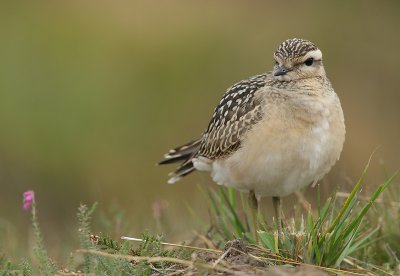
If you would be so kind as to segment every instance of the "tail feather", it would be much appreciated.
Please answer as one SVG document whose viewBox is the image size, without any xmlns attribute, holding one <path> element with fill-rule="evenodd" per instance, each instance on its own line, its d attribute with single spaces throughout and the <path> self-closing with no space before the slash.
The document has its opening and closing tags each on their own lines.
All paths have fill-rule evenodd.
<svg viewBox="0 0 400 276">
<path fill-rule="evenodd" d="M 178 181 L 183 177 L 189 174 L 195 170 L 195 169 L 191 160 L 190 158 L 188 161 L 184 163 L 180 166 L 173 172 L 172 172 L 168 175 L 172 176 L 168 181 L 169 184 L 172 184 Z"/>
<path fill-rule="evenodd" d="M 186 144 L 171 150 L 163 156 L 165 158 L 158 163 L 159 165 L 166 164 L 174 163 L 178 162 L 182 160 L 186 160 L 195 152 L 199 149 L 201 140 L 199 138 L 198 140 L 192 141 Z"/>
<path fill-rule="evenodd" d="M 167 181 L 171 184 L 176 182 L 186 175 L 187 175 L 195 170 L 193 166 L 192 159 L 199 149 L 200 147 L 201 139 L 197 139 L 199 140 L 192 141 L 186 144 L 171 150 L 166 154 L 164 156 L 165 159 L 162 160 L 158 163 L 159 165 L 168 164 L 179 162 L 183 162 L 177 169 L 169 174 L 172 177 Z"/>
</svg>

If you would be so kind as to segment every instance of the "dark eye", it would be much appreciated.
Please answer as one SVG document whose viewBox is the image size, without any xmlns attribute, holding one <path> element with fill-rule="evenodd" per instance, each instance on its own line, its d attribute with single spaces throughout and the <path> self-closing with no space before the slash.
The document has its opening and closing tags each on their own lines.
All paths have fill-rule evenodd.
<svg viewBox="0 0 400 276">
<path fill-rule="evenodd" d="M 313 58 L 308 58 L 304 63 L 306 64 L 304 65 L 311 66 L 313 64 L 314 60 Z"/>
</svg>

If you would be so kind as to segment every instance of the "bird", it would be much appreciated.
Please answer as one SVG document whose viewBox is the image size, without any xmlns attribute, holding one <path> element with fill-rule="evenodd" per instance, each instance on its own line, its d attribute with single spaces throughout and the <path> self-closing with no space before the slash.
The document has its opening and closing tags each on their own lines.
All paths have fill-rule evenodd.
<svg viewBox="0 0 400 276">
<path fill-rule="evenodd" d="M 326 75 L 322 60 L 322 51 L 310 40 L 294 38 L 281 42 L 273 54 L 273 70 L 244 79 L 231 86 L 225 93 L 213 113 L 208 126 L 199 138 L 170 150 L 158 164 L 182 163 L 170 175 L 168 183 L 175 183 L 185 176 L 197 170 L 210 173 L 212 180 L 218 184 L 249 193 L 249 206 L 257 213 L 260 198 L 267 196 L 272 198 L 279 233 L 282 233 L 281 208 L 281 198 L 320 180 L 332 167 L 340 157 L 345 139 L 345 125 L 343 111 L 339 99 Z M 256 227 L 256 218 L 253 214 L 254 230 Z"/>
</svg>

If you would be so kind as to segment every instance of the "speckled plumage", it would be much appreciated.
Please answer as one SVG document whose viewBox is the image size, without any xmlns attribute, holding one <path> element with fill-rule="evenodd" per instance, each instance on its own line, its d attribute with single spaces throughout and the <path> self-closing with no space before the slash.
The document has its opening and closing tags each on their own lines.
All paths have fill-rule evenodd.
<svg viewBox="0 0 400 276">
<path fill-rule="evenodd" d="M 277 197 L 287 195 L 321 178 L 328 172 L 340 155 L 344 141 L 345 131 L 343 114 L 339 100 L 326 76 L 322 63 L 322 53 L 312 42 L 300 39 L 291 39 L 283 42 L 274 53 L 275 64 L 273 71 L 251 77 L 236 84 L 229 88 L 216 108 L 207 129 L 200 138 L 179 148 L 170 151 L 159 164 L 171 163 L 179 161 L 184 162 L 172 174 L 169 183 L 173 183 L 196 169 L 202 171 L 209 171 L 213 180 L 219 184 L 234 187 L 241 190 L 254 192 L 258 196 L 273 196 Z"/>
<path fill-rule="evenodd" d="M 203 156 L 210 159 L 222 158 L 228 155 L 239 147 L 244 134 L 249 130 L 252 125 L 261 119 L 262 115 L 260 99 L 255 98 L 255 94 L 261 87 L 265 86 L 265 82 L 266 74 L 261 74 L 242 81 L 229 88 L 214 111 L 212 118 L 201 140 L 202 142 L 199 150 L 196 156 Z"/>
</svg>

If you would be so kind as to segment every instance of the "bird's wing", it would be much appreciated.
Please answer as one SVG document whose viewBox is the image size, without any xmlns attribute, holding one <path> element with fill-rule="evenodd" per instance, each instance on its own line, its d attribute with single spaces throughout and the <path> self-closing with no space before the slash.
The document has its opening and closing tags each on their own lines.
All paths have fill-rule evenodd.
<svg viewBox="0 0 400 276">
<path fill-rule="evenodd" d="M 203 156 L 213 160 L 217 158 L 225 157 L 238 149 L 245 134 L 250 128 L 262 118 L 261 100 L 258 96 L 257 91 L 266 84 L 266 78 L 268 73 L 257 75 L 241 81 L 229 88 L 214 111 L 213 116 L 201 140 L 201 144 L 196 156 Z"/>
</svg>

